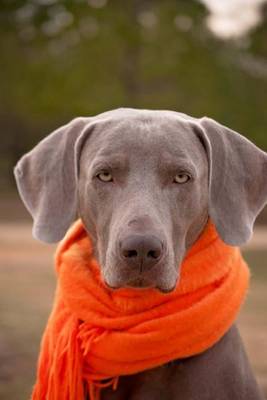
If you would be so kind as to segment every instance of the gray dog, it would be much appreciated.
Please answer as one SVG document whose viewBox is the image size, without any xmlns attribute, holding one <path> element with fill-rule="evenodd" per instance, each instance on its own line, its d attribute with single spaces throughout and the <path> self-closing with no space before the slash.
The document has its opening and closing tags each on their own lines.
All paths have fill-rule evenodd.
<svg viewBox="0 0 267 400">
<path fill-rule="evenodd" d="M 20 194 L 34 220 L 33 231 L 34 237 L 49 243 L 56 242 L 62 238 L 73 221 L 80 215 L 86 229 L 93 241 L 95 254 L 101 267 L 102 276 L 107 285 L 114 289 L 122 287 L 154 287 L 163 292 L 171 292 L 179 280 L 179 267 L 186 253 L 199 236 L 210 217 L 223 241 L 234 246 L 246 243 L 252 235 L 254 221 L 267 201 L 267 155 L 244 137 L 209 118 L 196 119 L 177 112 L 128 109 L 118 109 L 92 117 L 78 118 L 49 135 L 19 161 L 15 169 L 15 174 Z M 138 374 L 121 377 L 118 389 L 114 392 L 109 388 L 103 390 L 102 399 L 153 400 L 161 399 L 170 400 L 258 400 L 263 399 L 252 372 L 237 329 L 234 324 L 224 337 L 214 346 L 200 355 L 172 362 Z"/>
</svg>

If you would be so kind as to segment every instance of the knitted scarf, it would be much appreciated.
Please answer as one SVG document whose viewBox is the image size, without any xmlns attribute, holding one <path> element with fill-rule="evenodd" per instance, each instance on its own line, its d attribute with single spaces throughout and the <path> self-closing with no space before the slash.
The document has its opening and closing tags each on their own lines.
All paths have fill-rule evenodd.
<svg viewBox="0 0 267 400">
<path fill-rule="evenodd" d="M 99 399 L 101 388 L 111 384 L 115 390 L 120 375 L 134 374 L 163 364 L 172 360 L 199 354 L 214 345 L 227 331 L 234 321 L 245 296 L 249 279 L 249 272 L 238 248 L 226 245 L 219 237 L 213 224 L 209 221 L 202 234 L 187 254 L 181 266 L 181 277 L 174 292 L 163 294 L 152 288 L 143 290 L 123 289 L 111 290 L 102 281 L 99 267 L 92 254 L 92 245 L 80 219 L 69 230 L 57 249 L 55 259 L 58 283 L 53 310 L 48 321 L 42 340 L 38 366 L 37 381 L 33 389 L 32 400 L 83 400 L 87 397 L 91 400 Z"/>
</svg>

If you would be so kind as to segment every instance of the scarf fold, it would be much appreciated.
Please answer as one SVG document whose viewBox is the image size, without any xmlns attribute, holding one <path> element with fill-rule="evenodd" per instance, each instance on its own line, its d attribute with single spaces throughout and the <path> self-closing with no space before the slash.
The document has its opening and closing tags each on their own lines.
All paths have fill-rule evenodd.
<svg viewBox="0 0 267 400">
<path fill-rule="evenodd" d="M 184 358 L 201 353 L 215 344 L 227 331 L 233 323 L 244 300 L 249 280 L 249 272 L 238 248 L 226 245 L 219 237 L 210 220 L 200 237 L 187 254 L 181 266 L 181 277 L 174 292 L 163 294 L 154 289 L 141 290 L 127 289 L 110 290 L 102 281 L 99 266 L 93 256 L 91 242 L 80 219 L 69 230 L 59 245 L 55 257 L 58 284 L 53 309 L 48 321 L 42 340 L 38 366 L 37 380 L 33 390 L 32 400 L 83 400 L 87 397 L 91 400 L 99 399 L 101 388 L 111 385 L 116 390 L 119 376 L 137 373 L 160 365 L 175 359 Z"/>
</svg>

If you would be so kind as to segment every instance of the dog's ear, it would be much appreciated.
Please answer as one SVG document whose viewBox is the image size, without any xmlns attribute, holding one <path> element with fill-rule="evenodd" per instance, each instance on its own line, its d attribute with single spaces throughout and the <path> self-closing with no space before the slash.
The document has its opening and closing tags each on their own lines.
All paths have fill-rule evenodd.
<svg viewBox="0 0 267 400">
<path fill-rule="evenodd" d="M 85 139 L 92 130 L 94 125 L 92 118 L 77 118 L 53 132 L 39 143 L 28 153 L 23 156 L 18 162 L 14 169 L 15 178 L 21 198 L 33 218 L 33 235 L 35 238 L 48 243 L 53 243 L 61 240 L 69 226 L 74 220 L 77 214 L 77 188 L 78 166 L 81 149 Z"/>
<path fill-rule="evenodd" d="M 197 133 L 205 148 L 208 157 L 209 167 L 209 214 L 220 236 L 227 244 L 234 245 L 241 245 L 247 242 L 251 237 L 255 220 L 257 216 L 263 208 L 267 201 L 267 153 L 261 150 L 243 136 L 209 118 L 205 117 L 198 120 L 198 126 L 202 129 L 197 129 Z"/>
</svg>

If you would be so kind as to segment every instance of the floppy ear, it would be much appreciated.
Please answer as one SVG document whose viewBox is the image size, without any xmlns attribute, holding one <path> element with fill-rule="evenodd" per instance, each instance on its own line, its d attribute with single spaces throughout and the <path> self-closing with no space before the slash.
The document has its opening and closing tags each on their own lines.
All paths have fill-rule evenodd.
<svg viewBox="0 0 267 400">
<path fill-rule="evenodd" d="M 91 118 L 76 118 L 66 125 L 56 130 L 44 139 L 32 150 L 20 159 L 14 169 L 15 178 L 21 198 L 33 218 L 33 235 L 35 238 L 48 243 L 53 243 L 59 241 L 64 235 L 66 231 L 75 218 L 77 213 L 77 182 L 79 157 L 84 140 L 92 127 Z"/>
<path fill-rule="evenodd" d="M 267 201 L 267 153 L 261 150 L 246 138 L 209 118 L 205 117 L 199 120 L 201 130 L 198 134 L 206 149 L 209 163 L 209 214 L 214 223 L 219 234 L 226 243 L 232 245 L 240 245 L 246 243 L 251 237 L 255 220 L 257 216 L 263 208 Z"/>
</svg>

